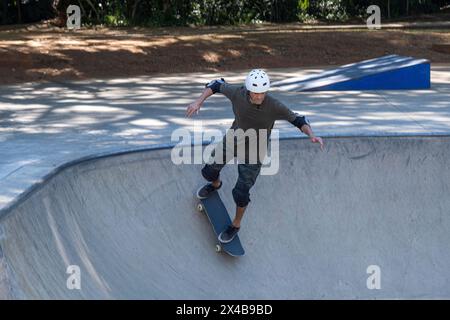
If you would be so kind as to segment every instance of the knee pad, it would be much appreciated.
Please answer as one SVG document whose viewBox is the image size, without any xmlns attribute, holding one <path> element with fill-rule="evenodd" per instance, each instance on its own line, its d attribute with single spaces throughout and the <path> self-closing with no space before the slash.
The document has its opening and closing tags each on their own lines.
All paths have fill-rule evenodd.
<svg viewBox="0 0 450 320">
<path fill-rule="evenodd" d="M 241 188 L 240 189 L 237 185 L 232 191 L 233 198 L 235 202 L 238 207 L 246 207 L 250 201 L 250 197 L 249 190 Z"/>
<path fill-rule="evenodd" d="M 211 166 L 207 164 L 202 168 L 201 172 L 203 177 L 208 181 L 214 181 L 218 179 L 219 177 L 219 171 L 216 170 Z"/>
</svg>

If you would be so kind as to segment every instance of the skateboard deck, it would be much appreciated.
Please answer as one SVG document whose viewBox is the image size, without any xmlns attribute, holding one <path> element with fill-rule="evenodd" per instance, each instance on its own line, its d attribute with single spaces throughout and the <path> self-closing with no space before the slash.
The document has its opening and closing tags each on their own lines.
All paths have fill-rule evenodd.
<svg viewBox="0 0 450 320">
<path fill-rule="evenodd" d="M 204 199 L 200 199 L 197 209 L 201 212 L 205 213 L 209 220 L 211 224 L 216 235 L 217 242 L 216 249 L 217 252 L 224 251 L 232 256 L 242 256 L 246 253 L 243 248 L 238 235 L 229 243 L 224 244 L 220 242 L 217 238 L 220 233 L 229 225 L 232 223 L 231 219 L 217 191 L 214 191 L 208 198 Z"/>
</svg>

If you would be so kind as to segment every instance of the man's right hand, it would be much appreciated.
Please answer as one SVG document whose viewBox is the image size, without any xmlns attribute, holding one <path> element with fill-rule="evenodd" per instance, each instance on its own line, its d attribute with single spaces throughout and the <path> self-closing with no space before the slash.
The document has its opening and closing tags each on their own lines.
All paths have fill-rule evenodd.
<svg viewBox="0 0 450 320">
<path fill-rule="evenodd" d="M 196 101 L 192 103 L 187 107 L 186 115 L 187 117 L 191 117 L 194 113 L 198 114 L 199 110 L 200 109 L 202 104 Z"/>
</svg>

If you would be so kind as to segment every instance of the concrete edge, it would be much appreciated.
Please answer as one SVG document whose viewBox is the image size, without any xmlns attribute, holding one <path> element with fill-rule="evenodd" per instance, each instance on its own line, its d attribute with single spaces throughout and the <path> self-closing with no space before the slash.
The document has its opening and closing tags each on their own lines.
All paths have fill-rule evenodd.
<svg viewBox="0 0 450 320">
<path fill-rule="evenodd" d="M 2 208 L 0 208 L 0 221 L 5 218 L 8 214 L 32 195 L 46 185 L 48 181 L 66 169 L 83 163 L 104 158 L 136 153 L 169 149 L 179 144 L 177 143 L 164 143 L 140 148 L 133 148 L 122 150 L 101 152 L 88 155 L 66 162 L 56 167 L 40 179 L 40 181 L 32 184 L 14 199 Z M 380 134 L 376 133 L 362 134 L 336 135 L 319 135 L 323 138 L 329 139 L 354 138 L 362 137 L 373 138 L 380 138 L 393 137 L 397 138 L 420 137 L 446 137 L 450 136 L 450 133 L 437 133 L 432 132 L 428 133 L 396 133 Z M 279 140 L 308 139 L 308 137 L 291 134 L 284 135 L 280 134 Z M 208 145 L 211 141 L 203 141 L 202 146 Z M 189 146 L 193 147 L 197 144 L 193 143 Z"/>
</svg>

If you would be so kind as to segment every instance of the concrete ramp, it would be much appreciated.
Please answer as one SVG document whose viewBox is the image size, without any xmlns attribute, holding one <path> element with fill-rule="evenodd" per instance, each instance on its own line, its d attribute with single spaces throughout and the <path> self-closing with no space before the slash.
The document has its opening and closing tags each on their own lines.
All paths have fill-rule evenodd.
<svg viewBox="0 0 450 320">
<path fill-rule="evenodd" d="M 430 62 L 425 59 L 418 59 L 395 55 L 389 55 L 342 66 L 338 68 L 322 72 L 320 74 L 303 78 L 291 78 L 273 83 L 272 86 L 289 91 L 337 91 L 360 90 L 399 90 L 430 89 Z"/>
<path fill-rule="evenodd" d="M 317 145 L 303 139 L 283 140 L 280 144 L 280 170 L 276 176 L 259 176 L 251 196 L 252 201 L 245 216 L 240 236 L 247 253 L 244 257 L 236 258 L 214 252 L 215 238 L 207 219 L 195 210 L 196 202 L 192 194 L 203 181 L 200 175 L 200 165 L 174 165 L 170 160 L 170 149 L 136 152 L 79 162 L 59 171 L 8 211 L 1 212 L 0 229 L 0 294 L 7 298 L 64 298 L 234 299 L 409 298 L 450 298 L 450 136 L 436 137 L 355 137 L 326 139 L 326 150 L 322 153 Z M 220 192 L 230 211 L 234 211 L 231 193 L 237 174 L 236 165 L 228 165 L 223 172 L 224 186 Z M 78 265 L 81 273 L 81 290 L 69 290 L 66 285 L 68 265 Z M 368 290 L 367 283 L 371 264 L 379 267 L 381 289 Z"/>
</svg>

